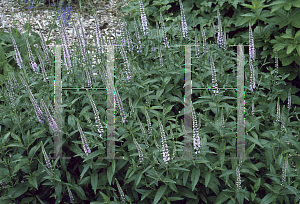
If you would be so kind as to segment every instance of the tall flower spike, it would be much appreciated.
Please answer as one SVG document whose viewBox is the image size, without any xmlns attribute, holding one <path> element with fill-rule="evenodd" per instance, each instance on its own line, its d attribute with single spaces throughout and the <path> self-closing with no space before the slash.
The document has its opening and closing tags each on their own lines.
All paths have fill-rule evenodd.
<svg viewBox="0 0 300 204">
<path fill-rule="evenodd" d="M 173 130 L 172 132 L 172 128 L 170 125 L 170 134 L 173 141 L 174 146 L 172 155 L 171 160 L 173 160 L 175 156 L 176 151 L 176 147 L 174 139 Z"/>
<path fill-rule="evenodd" d="M 169 46 L 169 42 L 168 42 L 166 33 L 165 28 L 163 17 L 161 13 L 160 14 L 160 20 L 162 25 L 163 35 L 165 48 L 171 48 Z"/>
<path fill-rule="evenodd" d="M 21 70 L 23 67 L 22 63 L 23 63 L 21 56 L 16 43 L 11 31 L 11 27 L 10 29 L 10 35 L 13 42 L 15 54 L 17 55 L 14 55 L 14 58 Z"/>
<path fill-rule="evenodd" d="M 161 43 L 160 34 L 160 30 L 159 32 L 160 28 L 159 30 L 159 25 L 157 21 L 156 21 L 157 35 L 158 44 L 160 45 Z"/>
<path fill-rule="evenodd" d="M 48 51 L 49 53 L 48 48 L 44 40 L 44 38 L 42 34 L 40 27 L 41 29 L 41 27 L 39 23 L 40 22 L 37 22 L 39 26 L 39 29 L 42 42 L 42 47 L 44 51 L 45 57 L 47 62 L 50 63 L 50 59 L 48 53 Z"/>
<path fill-rule="evenodd" d="M 170 161 L 170 156 L 168 151 L 168 147 L 166 139 L 166 136 L 162 125 L 160 120 L 159 119 L 159 124 L 161 132 L 162 142 L 162 143 L 163 159 L 166 164 L 168 164 L 169 159 Z"/>
<path fill-rule="evenodd" d="M 181 0 L 179 1 L 181 13 L 181 21 L 182 29 L 183 37 L 185 38 L 188 32 L 187 24 L 186 22 L 183 6 Z"/>
<path fill-rule="evenodd" d="M 37 65 L 32 54 L 32 52 L 30 46 L 30 45 L 27 39 L 26 40 L 28 51 L 29 56 L 31 63 L 31 65 L 36 74 L 38 74 L 38 70 Z"/>
<path fill-rule="evenodd" d="M 78 121 L 77 120 L 78 130 L 79 130 L 82 142 L 85 154 L 88 156 L 89 153 L 91 153 L 91 151 L 87 143 L 86 137 L 85 136 L 80 125 Z"/>
<path fill-rule="evenodd" d="M 49 158 L 46 152 L 43 143 L 42 145 L 42 153 L 43 151 L 44 158 L 46 162 L 46 168 L 48 168 L 48 169 L 53 171 L 54 170 L 52 166 Z M 52 174 L 51 172 L 50 176 Z"/>
<path fill-rule="evenodd" d="M 274 78 L 277 78 L 278 70 L 278 54 L 276 51 L 275 60 L 275 71 L 276 77 Z M 276 83 L 277 85 L 277 82 Z"/>
<path fill-rule="evenodd" d="M 126 72 L 128 82 L 130 82 L 131 77 L 132 78 L 130 70 L 130 65 L 126 54 L 126 50 L 125 52 L 122 45 L 121 47 L 121 55 L 122 55 L 126 65 L 125 74 Z"/>
<path fill-rule="evenodd" d="M 30 89 L 30 88 L 26 82 L 25 82 L 19 72 L 19 77 L 24 87 L 29 94 L 30 98 L 31 101 L 34 107 L 37 117 L 41 123 L 44 123 L 44 117 L 41 115 L 43 114 L 38 105 Z"/>
<path fill-rule="evenodd" d="M 253 65 L 255 58 L 255 53 L 253 37 L 252 30 L 250 22 L 249 23 L 249 45 L 250 61 L 250 74 L 251 72 L 250 77 L 250 90 L 253 92 L 255 88 L 255 77 Z"/>
<path fill-rule="evenodd" d="M 239 167 L 236 167 L 236 171 L 237 179 L 236 184 L 237 190 L 240 190 L 241 188 L 241 179 Z"/>
<path fill-rule="evenodd" d="M 125 115 L 121 99 L 117 89 L 115 89 L 117 100 L 117 105 L 119 106 L 120 114 L 123 120 L 122 120 L 123 122 L 124 124 L 127 116 L 125 116 Z"/>
<path fill-rule="evenodd" d="M 13 96 L 14 94 L 13 88 L 14 89 L 15 88 L 9 76 L 6 78 L 8 78 L 8 82 L 10 86 L 12 94 Z"/>
<path fill-rule="evenodd" d="M 254 106 L 254 100 L 252 100 L 252 115 L 254 116 L 255 107 Z"/>
<path fill-rule="evenodd" d="M 150 118 L 148 114 L 147 110 L 145 110 L 147 122 L 148 127 L 149 137 L 153 136 L 152 135 L 152 130 Z"/>
<path fill-rule="evenodd" d="M 11 105 L 14 111 L 16 111 L 15 102 L 14 104 L 15 99 L 13 95 L 13 93 L 12 89 L 10 89 L 8 85 L 5 83 L 6 89 L 7 87 L 8 97 L 9 95 Z"/>
<path fill-rule="evenodd" d="M 72 72 L 72 66 L 70 60 L 70 54 L 68 48 L 69 44 L 70 46 L 68 35 L 65 29 L 64 23 L 63 22 L 61 17 L 60 21 L 61 27 L 60 35 L 61 41 L 63 45 L 64 59 L 64 61 L 68 71 L 68 75 L 69 74 L 71 70 Z"/>
<path fill-rule="evenodd" d="M 44 78 L 44 82 L 47 82 L 46 78 L 47 76 L 43 62 L 41 57 L 39 53 L 37 53 L 40 63 L 42 71 L 43 76 Z"/>
<path fill-rule="evenodd" d="M 211 63 L 212 76 L 212 80 L 213 88 L 216 90 L 212 91 L 215 93 L 216 96 L 218 93 L 218 88 L 217 90 L 218 86 L 216 77 L 216 73 L 214 64 L 212 56 L 210 57 Z"/>
<path fill-rule="evenodd" d="M 280 120 L 280 106 L 279 99 L 278 97 L 277 108 L 277 112 L 276 116 L 277 116 L 276 122 L 279 122 Z"/>
<path fill-rule="evenodd" d="M 92 95 L 91 97 L 90 93 L 88 93 L 88 96 L 90 100 L 93 110 L 95 116 L 95 120 L 97 124 L 96 126 L 98 127 L 98 132 L 101 139 L 102 137 L 102 133 L 104 133 L 104 131 L 101 123 L 100 120 L 97 108 L 96 108 L 93 98 L 92 100 Z"/>
<path fill-rule="evenodd" d="M 67 187 L 70 199 L 70 203 L 73 204 L 75 203 L 75 201 L 73 197 L 72 193 L 68 185 L 67 186 Z"/>
<path fill-rule="evenodd" d="M 138 119 L 140 127 L 142 131 L 144 138 L 145 143 L 147 148 L 149 149 L 150 148 L 146 137 L 146 133 L 143 125 L 140 120 L 141 119 Z"/>
<path fill-rule="evenodd" d="M 142 150 L 140 146 L 137 142 L 135 138 L 133 137 L 134 142 L 138 150 L 140 163 L 143 163 L 144 159 L 143 158 L 143 154 Z"/>
<path fill-rule="evenodd" d="M 201 143 L 199 135 L 199 129 L 198 127 L 196 114 L 194 108 L 192 107 L 193 110 L 192 111 L 193 128 L 193 141 L 195 153 L 196 154 L 200 153 L 201 145 Z"/>
<path fill-rule="evenodd" d="M 141 54 L 142 50 L 141 43 L 140 39 L 139 32 L 136 22 L 135 17 L 134 18 L 134 22 L 135 30 L 136 38 L 138 39 L 139 47 L 137 44 L 137 52 L 140 52 Z"/>
<path fill-rule="evenodd" d="M 10 73 L 12 77 L 16 87 L 20 86 L 19 85 L 15 77 L 14 76 L 13 72 L 10 72 Z"/>
<path fill-rule="evenodd" d="M 284 133 L 285 129 L 285 123 L 284 110 L 285 106 L 283 106 L 281 117 L 281 132 Z"/>
<path fill-rule="evenodd" d="M 218 20 L 218 29 L 217 40 L 217 44 L 221 47 L 223 47 L 223 38 L 222 25 L 221 23 L 219 10 L 217 10 Z"/>
<path fill-rule="evenodd" d="M 281 185 L 284 186 L 284 183 L 286 179 L 286 172 L 288 164 L 288 157 L 286 157 L 285 162 L 283 166 L 282 178 L 282 182 Z"/>
<path fill-rule="evenodd" d="M 104 48 L 102 39 L 101 30 L 99 29 L 98 22 L 97 14 L 95 12 L 94 17 L 95 15 L 96 32 L 96 36 L 98 51 L 99 53 L 103 53 L 104 52 Z M 100 36 L 100 40 L 99 38 Z"/>
<path fill-rule="evenodd" d="M 202 35 L 203 43 L 203 52 L 206 53 L 209 51 L 207 49 L 206 51 L 206 46 L 207 42 L 206 44 L 206 38 L 204 30 L 202 26 L 201 27 L 200 26 Z"/>
<path fill-rule="evenodd" d="M 131 48 L 133 51 L 133 43 L 131 38 L 130 33 L 127 29 L 126 26 L 127 28 L 127 24 L 125 21 L 125 29 L 127 36 L 127 42 L 129 51 L 131 51 Z"/>
<path fill-rule="evenodd" d="M 144 9 L 142 0 L 139 0 L 140 4 L 140 8 L 141 18 L 144 34 L 145 35 L 149 34 L 148 33 L 148 27 L 146 15 Z"/>
<path fill-rule="evenodd" d="M 289 89 L 288 98 L 288 110 L 290 110 L 291 106 L 291 88 Z"/>
<path fill-rule="evenodd" d="M 117 179 L 116 180 L 117 186 L 119 191 L 120 197 L 121 195 L 121 199 L 124 203 L 125 201 L 125 196 L 123 191 Z"/>
<path fill-rule="evenodd" d="M 45 104 L 43 99 L 42 98 L 40 102 L 43 109 L 47 116 L 48 121 L 52 131 L 54 133 L 58 131 L 59 131 L 59 129 L 56 122 L 55 121 L 49 112 L 49 111 L 46 105 Z"/>
</svg>

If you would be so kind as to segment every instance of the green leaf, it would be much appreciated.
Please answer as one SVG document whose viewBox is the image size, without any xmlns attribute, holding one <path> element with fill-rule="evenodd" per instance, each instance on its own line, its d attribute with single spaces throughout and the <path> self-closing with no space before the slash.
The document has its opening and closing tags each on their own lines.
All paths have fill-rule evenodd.
<svg viewBox="0 0 300 204">
<path fill-rule="evenodd" d="M 183 200 L 185 198 L 175 197 L 168 197 L 168 200 L 171 201 Z"/>
<path fill-rule="evenodd" d="M 110 186 L 111 184 L 114 173 L 111 165 L 107 170 L 107 176 Z"/>
<path fill-rule="evenodd" d="M 91 182 L 92 188 L 94 191 L 94 192 L 96 196 L 96 192 L 98 183 L 98 173 L 96 173 L 94 172 L 91 176 Z"/>
<path fill-rule="evenodd" d="M 193 168 L 191 176 L 192 190 L 192 192 L 195 188 L 195 187 L 197 184 L 200 177 L 200 169 L 198 168 Z"/>
<path fill-rule="evenodd" d="M 17 198 L 24 194 L 26 191 L 27 193 L 28 187 L 26 185 L 25 181 L 24 183 L 19 183 L 15 186 L 11 188 L 8 189 L 8 197 L 11 198 Z"/>
<path fill-rule="evenodd" d="M 248 135 L 245 135 L 245 138 L 249 140 L 249 141 L 258 145 L 263 148 L 265 148 L 258 142 L 260 141 L 258 141 L 252 137 Z"/>
<path fill-rule="evenodd" d="M 143 195 L 142 196 L 141 201 L 143 201 L 149 194 L 153 192 L 153 190 L 138 189 L 134 189 L 139 193 Z"/>
<path fill-rule="evenodd" d="M 72 126 L 73 128 L 75 125 L 74 115 L 69 115 L 68 118 L 68 125 Z"/>
<path fill-rule="evenodd" d="M 184 172 L 183 175 L 183 184 L 185 187 L 189 174 L 189 172 Z"/>
<path fill-rule="evenodd" d="M 194 193 L 189 189 L 184 187 L 179 186 L 178 189 L 180 190 L 178 192 L 182 195 L 186 197 L 194 199 L 198 199 L 198 197 L 196 197 Z"/>
<path fill-rule="evenodd" d="M 29 177 L 28 180 L 31 185 L 38 190 L 37 179 L 34 175 L 33 177 Z"/>
<path fill-rule="evenodd" d="M 223 192 L 220 193 L 214 202 L 214 204 L 221 204 L 226 202 L 224 201 L 227 201 L 229 197 L 229 194 L 228 193 L 223 191 Z"/>
<path fill-rule="evenodd" d="M 158 100 L 164 91 L 164 89 L 161 89 L 157 91 L 156 94 L 156 100 Z"/>
<path fill-rule="evenodd" d="M 262 199 L 260 203 L 264 204 L 268 204 L 274 201 L 275 199 L 275 195 L 272 193 L 267 194 L 263 199 Z"/>
<path fill-rule="evenodd" d="M 86 200 L 87 199 L 83 190 L 82 187 L 81 187 L 77 185 L 72 186 L 74 187 L 70 187 L 77 193 L 77 197 L 78 195 L 82 200 Z"/>
<path fill-rule="evenodd" d="M 103 193 L 101 191 L 100 193 L 103 197 L 103 198 L 106 202 L 110 203 L 110 198 Z"/>
<path fill-rule="evenodd" d="M 290 54 L 296 47 L 296 44 L 290 44 L 287 49 L 287 50 L 286 54 Z"/>
<path fill-rule="evenodd" d="M 89 168 L 90 165 L 89 164 L 85 164 L 84 167 L 84 168 L 80 176 L 80 180 L 81 180 L 86 172 Z"/>
<path fill-rule="evenodd" d="M 162 182 L 167 183 L 175 183 L 177 182 L 169 178 L 164 178 L 163 177 Z"/>
<path fill-rule="evenodd" d="M 138 185 L 144 172 L 142 171 L 141 170 L 138 174 L 137 179 L 135 181 L 135 186 L 139 186 Z"/>
<path fill-rule="evenodd" d="M 178 190 L 175 184 L 173 183 L 168 183 L 169 187 L 174 191 L 177 193 L 178 193 Z"/>
<path fill-rule="evenodd" d="M 261 182 L 261 178 L 258 178 L 255 183 L 254 186 L 254 192 L 257 192 L 259 189 Z"/>
<path fill-rule="evenodd" d="M 207 172 L 205 178 L 205 187 L 207 187 L 209 182 L 210 182 L 211 174 L 211 172 Z"/>
<path fill-rule="evenodd" d="M 219 176 L 220 178 L 225 176 L 229 176 L 229 175 L 234 173 L 236 171 L 232 170 L 228 170 L 226 171 Z"/>
<path fill-rule="evenodd" d="M 103 153 L 104 152 L 100 150 L 96 150 L 98 151 L 95 151 L 91 153 L 85 158 L 83 162 L 85 162 L 96 157 L 97 156 Z"/>
<path fill-rule="evenodd" d="M 154 199 L 153 204 L 157 204 L 161 198 L 164 194 L 167 188 L 167 185 L 164 185 L 160 187 L 157 192 Z"/>
<path fill-rule="evenodd" d="M 10 132 L 9 132 L 3 136 L 2 139 L 2 144 L 4 145 L 6 141 L 10 134 Z"/>
<path fill-rule="evenodd" d="M 29 158 L 33 159 L 33 157 L 38 149 L 40 148 L 40 144 L 37 145 L 32 147 L 29 152 L 28 157 Z"/>
</svg>

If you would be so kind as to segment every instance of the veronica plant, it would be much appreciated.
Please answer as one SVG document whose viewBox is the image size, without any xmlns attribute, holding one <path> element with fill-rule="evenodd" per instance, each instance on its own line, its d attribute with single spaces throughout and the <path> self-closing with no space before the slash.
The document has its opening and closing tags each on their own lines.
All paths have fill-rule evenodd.
<svg viewBox="0 0 300 204">
<path fill-rule="evenodd" d="M 0 192 L 2 201 L 9 203 L 21 203 L 24 198 L 33 201 L 57 203 L 64 201 L 68 203 L 95 202 L 135 202 L 155 203 L 176 201 L 186 203 L 221 203 L 232 199 L 239 202 L 250 199 L 254 202 L 279 202 L 284 199 L 296 199 L 300 192 L 295 185 L 298 181 L 298 172 L 290 173 L 288 163 L 295 155 L 291 148 L 300 152 L 295 135 L 300 127 L 295 122 L 287 119 L 299 111 L 294 107 L 293 114 L 281 107 L 279 92 L 284 90 L 284 76 L 274 76 L 274 70 L 267 72 L 258 72 L 259 68 L 253 63 L 254 73 L 261 78 L 260 85 L 251 90 L 251 86 L 245 86 L 245 156 L 255 157 L 250 160 L 243 159 L 235 160 L 227 158 L 236 156 L 236 89 L 226 87 L 236 87 L 236 54 L 234 50 L 224 49 L 224 34 L 222 46 L 218 45 L 222 40 L 221 17 L 218 12 L 218 27 L 217 44 L 206 43 L 206 36 L 214 35 L 209 28 L 201 28 L 203 51 L 195 58 L 194 47 L 191 51 L 193 88 L 191 99 L 192 112 L 190 114 L 191 127 L 185 127 L 183 120 L 187 109 L 184 95 L 186 62 L 185 55 L 186 47 L 181 46 L 184 39 L 192 44 L 198 44 L 185 21 L 182 3 L 180 1 L 182 21 L 173 24 L 173 29 L 165 28 L 161 18 L 162 35 L 164 40 L 160 40 L 159 23 L 153 27 L 148 24 L 143 2 L 139 0 L 140 11 L 136 16 L 141 16 L 141 27 L 144 34 L 139 37 L 142 52 L 132 51 L 132 45 L 139 45 L 134 22 L 127 22 L 123 30 L 124 35 L 113 43 L 119 45 L 114 54 L 115 73 L 111 74 L 107 69 L 107 54 L 102 43 L 96 47 L 98 51 L 94 57 L 87 54 L 91 46 L 85 44 L 85 31 L 80 21 L 80 29 L 76 29 L 80 43 L 72 53 L 68 53 L 67 47 L 62 48 L 65 62 L 62 66 L 62 83 L 67 82 L 66 78 L 73 72 L 74 82 L 81 84 L 83 72 L 89 85 L 107 87 L 93 92 L 82 90 L 62 91 L 62 133 L 63 157 L 72 156 L 71 160 L 57 158 L 53 163 L 49 157 L 53 152 L 52 136 L 56 134 L 58 123 L 50 113 L 48 107 L 56 114 L 50 101 L 53 100 L 53 86 L 44 82 L 45 74 L 49 77 L 52 73 L 53 65 L 46 67 L 43 76 L 25 64 L 18 74 L 25 90 L 13 86 L 15 104 L 11 105 L 9 96 L 5 98 L 7 106 L 1 115 L 1 141 L 0 180 L 9 183 L 9 187 Z M 115 94 L 117 112 L 114 119 L 113 153 L 122 159 L 107 159 L 107 153 L 112 145 L 99 135 L 103 133 L 101 122 L 105 125 L 107 104 L 106 100 L 107 92 Z M 63 46 L 70 43 L 64 30 L 64 24 L 62 14 L 59 21 L 61 25 L 57 43 Z M 33 41 L 27 38 L 34 58 L 38 57 L 40 67 L 47 56 L 41 51 L 37 54 L 31 45 Z M 184 155 L 186 144 L 190 145 L 194 158 L 190 160 L 181 159 Z M 291 86 L 291 96 L 288 100 L 289 107 L 293 107 L 296 88 Z M 101 70 L 102 80 L 96 76 L 92 81 L 91 70 Z M 251 62 L 245 64 L 245 76 L 251 77 Z M 168 47 L 165 38 L 171 32 L 174 37 Z M 277 117 L 283 128 L 282 132 L 273 124 Z M 28 50 L 24 52 L 20 51 L 20 59 L 29 58 Z M 27 92 L 33 106 L 28 108 L 25 104 L 28 99 Z M 102 39 L 98 32 L 94 39 L 98 44 Z M 89 118 L 94 115 L 97 129 L 93 128 L 93 123 Z M 10 89 L 13 80 L 9 77 L 6 88 Z M 98 61 L 94 67 L 90 67 L 93 57 Z M 50 125 L 48 129 L 43 122 L 46 116 Z M 287 153 L 293 155 L 290 160 L 283 160 Z M 13 120 L 13 115 L 20 115 L 20 120 Z M 284 141 L 288 141 L 295 146 L 290 148 Z M 24 183 L 18 182 L 18 178 L 26 178 Z M 250 114 L 256 104 L 255 115 Z M 264 93 L 264 89 L 269 89 L 269 93 Z M 42 105 L 43 113 L 37 104 Z M 28 117 L 22 111 L 22 107 L 27 113 Z M 13 156 L 8 159 L 9 151 Z M 98 142 L 91 136 L 97 136 Z M 259 185 L 263 179 L 265 185 Z M 268 184 L 270 180 L 274 181 L 272 185 Z M 107 46 L 112 44 L 106 40 Z M 72 63 L 72 71 L 68 58 Z M 175 29 L 178 23 L 180 29 Z M 276 104 L 278 109 L 276 116 Z"/>
</svg>

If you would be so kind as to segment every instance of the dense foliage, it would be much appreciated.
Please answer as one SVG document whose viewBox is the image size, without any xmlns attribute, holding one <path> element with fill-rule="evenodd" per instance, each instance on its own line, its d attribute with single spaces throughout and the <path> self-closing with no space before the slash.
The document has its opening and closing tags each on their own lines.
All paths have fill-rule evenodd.
<svg viewBox="0 0 300 204">
<path fill-rule="evenodd" d="M 1 101 L 0 128 L 0 181 L 5 183 L 0 193 L 0 203 L 119 203 L 230 203 L 295 203 L 300 199 L 299 182 L 299 153 L 300 109 L 299 87 L 283 80 L 290 78 L 291 73 L 285 74 L 275 60 L 277 66 L 266 66 L 266 56 L 277 56 L 269 46 L 262 52 L 258 51 L 263 45 L 253 18 L 241 17 L 245 9 L 237 9 L 233 16 L 232 32 L 242 37 L 224 38 L 221 28 L 226 31 L 230 25 L 227 17 L 223 17 L 227 3 L 218 2 L 219 8 L 195 21 L 201 32 L 191 22 L 191 14 L 197 15 L 192 6 L 197 5 L 201 13 L 214 8 L 209 2 L 185 1 L 180 6 L 178 17 L 168 20 L 168 4 L 176 1 L 142 2 L 135 1 L 123 10 L 134 13 L 121 21 L 128 20 L 124 27 L 120 26 L 123 35 L 113 44 L 119 45 L 114 47 L 115 69 L 114 76 L 116 104 L 115 125 L 115 155 L 125 159 L 98 159 L 107 156 L 107 134 L 99 136 L 98 121 L 107 128 L 107 109 L 108 76 L 106 45 L 111 44 L 100 35 L 95 55 L 87 55 L 87 50 L 92 50 L 91 45 L 85 45 L 85 51 L 79 42 L 76 51 L 68 56 L 62 47 L 62 87 L 80 87 L 84 86 L 103 87 L 107 90 L 62 90 L 62 144 L 63 156 L 71 159 L 55 159 L 48 163 L 49 155 L 54 156 L 54 136 L 59 132 L 53 120 L 53 82 L 55 70 L 54 56 L 42 46 L 46 41 L 30 30 L 22 34 L 12 27 L 11 33 L 0 32 L 0 60 L 2 72 Z M 248 46 L 244 48 L 245 96 L 245 156 L 254 158 L 238 160 L 228 158 L 236 156 L 237 92 L 233 87 L 237 87 L 237 48 L 232 43 L 249 44 L 251 49 L 251 26 L 255 27 L 253 34 L 256 57 L 254 61 L 251 50 L 247 55 Z M 193 136 L 184 127 L 185 102 L 185 71 L 187 67 L 187 45 L 200 45 L 191 47 L 192 100 Z M 194 159 L 183 159 L 185 147 L 184 138 L 201 145 L 192 152 Z M 238 25 L 237 21 L 247 28 L 247 36 L 239 33 L 233 25 Z M 278 51 L 278 58 L 284 63 L 282 52 L 292 51 L 284 47 Z M 99 63 L 93 67 L 90 63 L 91 57 L 96 57 Z M 218 20 L 215 31 L 211 29 L 215 16 Z M 22 59 L 20 64 L 17 58 L 16 44 Z M 241 8 L 242 4 L 234 1 L 233 7 Z M 286 10 L 297 7 L 298 3 L 292 3 Z M 69 75 L 68 58 L 73 66 Z M 101 74 L 93 76 L 89 74 L 97 71 Z M 59 44 L 64 44 L 63 38 L 59 38 Z M 215 85 L 221 89 L 215 94 Z M 260 14 L 267 16 L 266 12 L 256 11 Z M 145 7 L 146 18 L 141 10 Z M 157 13 L 156 7 L 164 9 Z M 36 68 L 33 61 L 39 62 Z"/>
</svg>

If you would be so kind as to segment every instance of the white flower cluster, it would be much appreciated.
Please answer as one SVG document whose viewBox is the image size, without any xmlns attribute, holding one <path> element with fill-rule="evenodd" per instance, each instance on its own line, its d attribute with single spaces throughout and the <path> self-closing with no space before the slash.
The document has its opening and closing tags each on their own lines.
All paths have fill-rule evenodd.
<svg viewBox="0 0 300 204">
<path fill-rule="evenodd" d="M 168 147 L 166 139 L 166 136 L 162 125 L 159 119 L 160 130 L 161 130 L 162 143 L 163 159 L 167 165 L 169 160 L 170 160 L 170 156 L 168 151 Z"/>
</svg>

